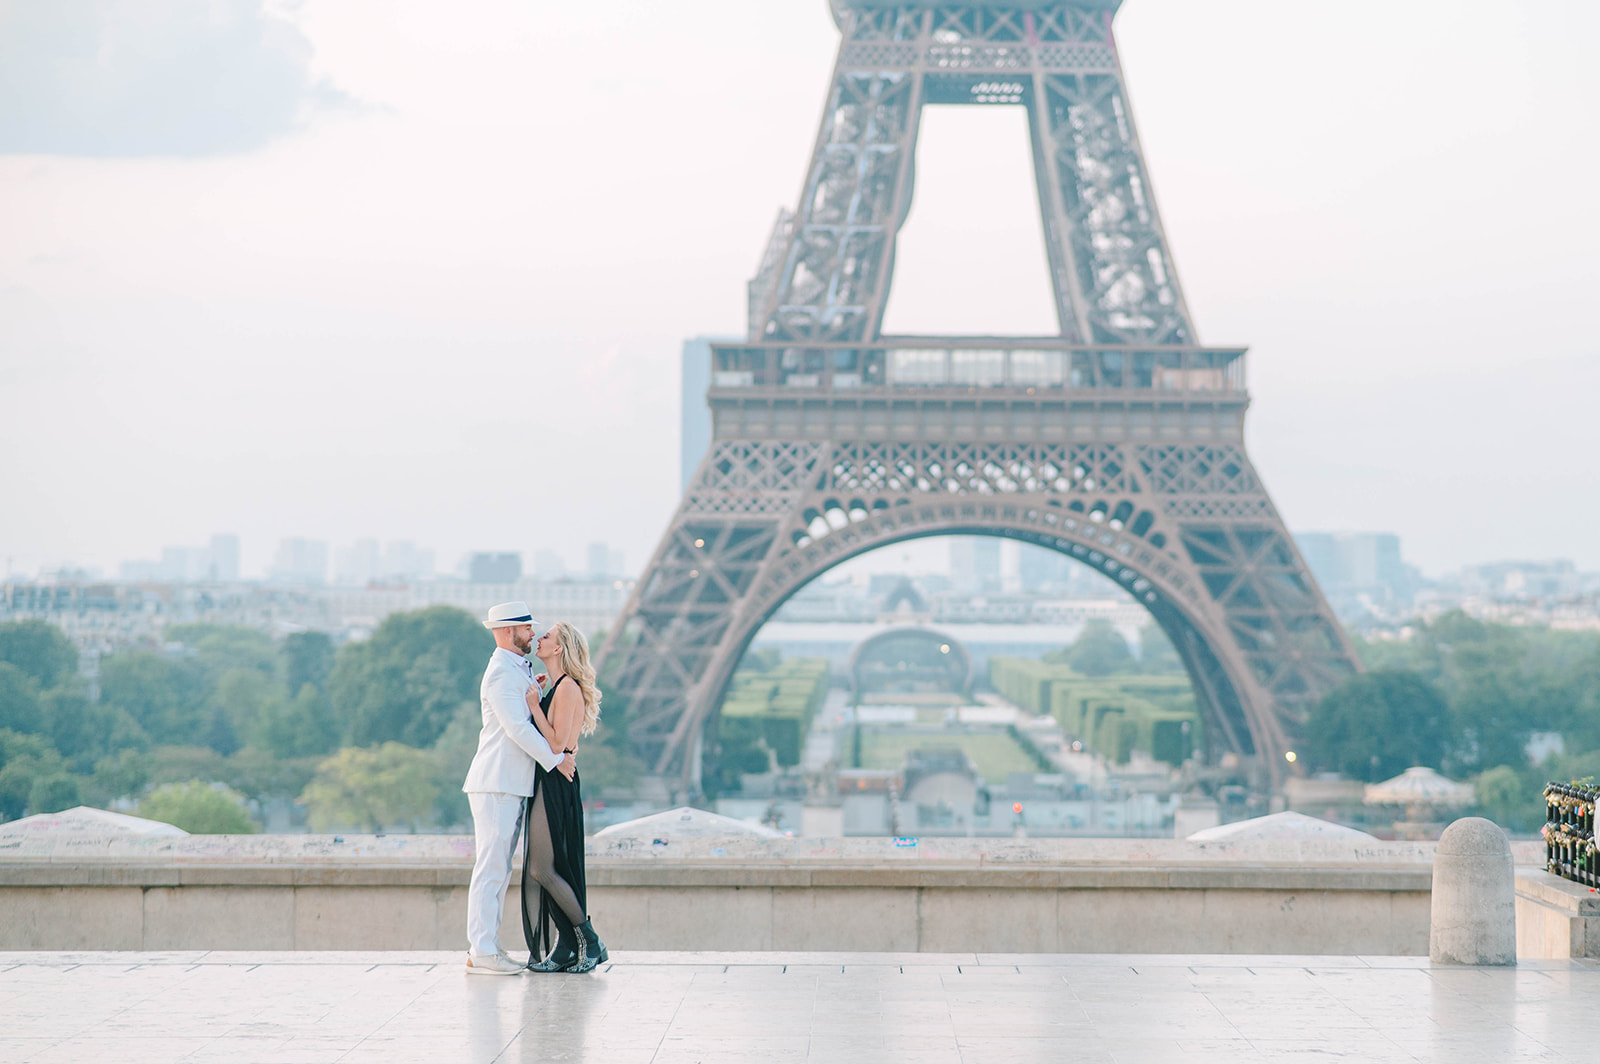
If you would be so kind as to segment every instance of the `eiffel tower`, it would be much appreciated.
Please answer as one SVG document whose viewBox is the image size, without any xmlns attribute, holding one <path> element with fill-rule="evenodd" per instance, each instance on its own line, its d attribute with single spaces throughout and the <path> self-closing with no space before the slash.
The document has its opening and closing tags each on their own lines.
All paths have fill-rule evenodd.
<svg viewBox="0 0 1600 1064">
<path fill-rule="evenodd" d="M 700 738 L 756 630 L 799 588 L 850 557 L 903 540 L 936 535 L 995 535 L 1051 548 L 1098 570 L 1144 604 L 1175 646 L 1192 680 L 1212 757 L 1238 755 L 1261 786 L 1279 787 L 1310 704 L 1360 667 L 1244 449 L 1245 349 L 1199 346 L 1157 211 L 1112 33 L 1117 0 L 936 3 L 901 0 L 832 0 L 842 37 L 825 109 L 797 210 L 780 212 L 750 289 L 747 340 L 712 346 L 712 443 L 601 655 L 629 709 L 629 742 L 654 771 L 698 788 Z M 880 333 L 898 231 L 910 208 L 920 110 L 927 104 L 1025 107 L 1059 335 L 1047 338 L 885 336 Z"/>
</svg>

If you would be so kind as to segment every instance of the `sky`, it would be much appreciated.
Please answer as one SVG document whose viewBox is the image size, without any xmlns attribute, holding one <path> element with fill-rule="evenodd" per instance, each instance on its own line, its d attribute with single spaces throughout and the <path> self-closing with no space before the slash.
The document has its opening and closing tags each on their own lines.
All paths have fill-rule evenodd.
<svg viewBox="0 0 1600 1064">
<path fill-rule="evenodd" d="M 688 336 L 742 334 L 745 288 L 779 206 L 792 206 L 805 171 L 838 38 L 823 0 L 555 3 L 464 1 L 0 0 L 0 565 L 22 574 L 71 563 L 104 568 L 227 531 L 241 536 L 245 572 L 263 572 L 280 537 L 408 539 L 435 549 L 444 570 L 465 550 L 556 550 L 576 567 L 594 539 L 622 548 L 631 570 L 647 560 L 677 501 L 679 348 Z M 1353 0 L 1335 5 L 1258 0 L 1127 0 L 1115 24 L 1132 103 L 1174 257 L 1202 342 L 1250 346 L 1247 446 L 1291 529 L 1395 531 L 1408 559 L 1431 574 L 1490 559 L 1564 557 L 1600 569 L 1600 492 L 1594 491 L 1600 340 L 1591 322 L 1599 281 L 1600 76 L 1591 60 L 1600 7 L 1585 0 Z M 1022 113 L 1014 108 L 932 108 L 925 113 L 914 206 L 901 236 L 886 330 L 1039 333 L 1053 327 Z"/>
</svg>

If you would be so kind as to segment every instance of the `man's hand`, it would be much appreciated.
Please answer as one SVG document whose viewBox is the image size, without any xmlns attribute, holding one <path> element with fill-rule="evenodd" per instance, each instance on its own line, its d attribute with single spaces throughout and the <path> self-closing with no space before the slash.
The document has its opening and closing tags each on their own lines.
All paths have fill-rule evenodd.
<svg viewBox="0 0 1600 1064">
<path fill-rule="evenodd" d="M 565 755 L 562 761 L 558 764 L 557 768 L 569 781 L 573 780 L 576 770 L 576 766 L 575 757 L 570 753 Z"/>
</svg>

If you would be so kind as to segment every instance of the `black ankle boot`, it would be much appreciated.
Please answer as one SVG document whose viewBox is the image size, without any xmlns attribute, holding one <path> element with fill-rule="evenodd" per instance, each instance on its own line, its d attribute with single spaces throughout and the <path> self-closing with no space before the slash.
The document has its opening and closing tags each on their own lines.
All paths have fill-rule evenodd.
<svg viewBox="0 0 1600 1064">
<path fill-rule="evenodd" d="M 528 970 L 538 973 L 550 973 L 570 971 L 583 959 L 581 941 L 575 938 L 563 929 L 558 927 L 558 938 L 555 946 L 543 961 L 529 964 Z"/>
<path fill-rule="evenodd" d="M 599 938 L 593 927 L 590 919 L 586 919 L 576 930 L 582 944 L 581 947 L 586 957 L 592 959 L 595 964 L 604 963 L 609 960 L 609 954 L 604 944 Z"/>
</svg>

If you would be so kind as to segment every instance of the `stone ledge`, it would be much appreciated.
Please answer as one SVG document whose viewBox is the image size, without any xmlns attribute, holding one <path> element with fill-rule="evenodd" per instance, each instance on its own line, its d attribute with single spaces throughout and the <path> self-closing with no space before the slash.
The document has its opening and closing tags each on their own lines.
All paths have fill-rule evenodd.
<svg viewBox="0 0 1600 1064">
<path fill-rule="evenodd" d="M 1515 884 L 1517 895 L 1581 917 L 1600 917 L 1600 894 L 1594 889 L 1555 875 L 1542 868 L 1517 868 Z"/>
<path fill-rule="evenodd" d="M 1123 867 L 1147 865 L 1222 866 L 1431 867 L 1433 844 L 1412 842 L 1297 840 L 1206 842 L 1166 839 L 1085 838 L 923 838 L 906 843 L 877 837 L 813 838 L 589 838 L 585 845 L 590 865 L 703 863 L 707 864 L 778 863 L 797 867 L 871 864 L 899 867 L 957 864 L 972 867 Z M 398 835 L 168 836 L 104 840 L 13 838 L 0 843 L 0 869 L 10 864 L 155 863 L 167 866 L 222 865 L 471 865 L 473 854 L 472 836 Z M 1542 861 L 1541 843 L 1518 843 L 1513 845 L 1520 864 Z"/>
<path fill-rule="evenodd" d="M 1153 863 L 1140 867 L 986 867 L 957 864 L 906 868 L 874 864 L 795 865 L 781 862 L 674 863 L 608 861 L 591 864 L 587 882 L 596 887 L 651 888 L 724 887 L 781 888 L 897 888 L 1093 890 L 1139 889 L 1428 892 L 1431 880 L 1428 868 L 1358 868 L 1239 865 L 1228 867 L 1181 867 Z M 192 866 L 139 862 L 34 863 L 15 860 L 0 862 L 0 887 L 94 886 L 161 887 L 203 886 L 448 887 L 468 885 L 471 867 L 458 864 L 214 864 Z"/>
<path fill-rule="evenodd" d="M 881 838 L 742 838 L 587 839 L 589 882 L 598 887 L 675 889 L 695 887 L 1030 890 L 1249 890 L 1426 893 L 1431 887 L 1431 843 L 1326 840 L 1201 843 L 1164 839 L 1076 838 L 1018 839 L 927 838 L 911 842 Z M 470 836 L 202 836 L 99 840 L 20 840 L 0 847 L 0 887 L 164 887 L 201 886 L 355 887 L 462 887 L 469 882 L 473 848 Z M 1540 844 L 1517 844 L 1526 863 Z"/>
</svg>

